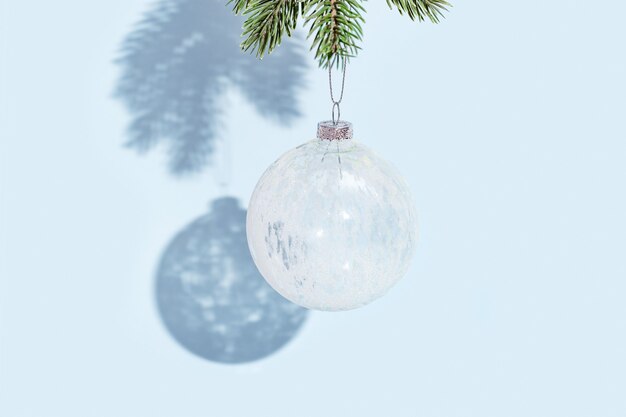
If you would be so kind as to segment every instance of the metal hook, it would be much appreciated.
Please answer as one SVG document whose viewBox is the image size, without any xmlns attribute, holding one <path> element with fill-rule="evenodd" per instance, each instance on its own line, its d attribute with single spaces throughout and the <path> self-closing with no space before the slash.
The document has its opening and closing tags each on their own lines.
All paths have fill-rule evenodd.
<svg viewBox="0 0 626 417">
<path fill-rule="evenodd" d="M 333 103 L 332 112 L 332 121 L 334 125 L 337 125 L 340 120 L 341 113 L 340 112 L 340 104 L 339 102 L 335 102 Z M 335 118 L 335 108 L 336 110 L 337 115 Z"/>
</svg>

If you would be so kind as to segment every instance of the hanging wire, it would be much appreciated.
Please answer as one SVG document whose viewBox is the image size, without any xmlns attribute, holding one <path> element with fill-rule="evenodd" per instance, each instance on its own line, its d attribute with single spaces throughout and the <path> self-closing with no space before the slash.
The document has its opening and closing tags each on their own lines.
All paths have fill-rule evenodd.
<svg viewBox="0 0 626 417">
<path fill-rule="evenodd" d="M 334 96 L 332 74 L 332 65 L 329 65 L 329 83 L 330 97 L 333 104 L 332 109 L 332 121 L 334 125 L 337 125 L 340 120 L 341 113 L 340 110 L 340 105 L 343 99 L 345 87 L 346 71 L 346 62 L 344 59 L 342 67 L 342 78 L 340 95 L 337 101 Z"/>
</svg>

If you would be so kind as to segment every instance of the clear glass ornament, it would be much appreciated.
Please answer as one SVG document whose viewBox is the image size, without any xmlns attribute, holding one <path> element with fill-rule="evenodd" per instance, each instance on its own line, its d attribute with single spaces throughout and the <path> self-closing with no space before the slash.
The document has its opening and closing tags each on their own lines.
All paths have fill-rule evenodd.
<svg viewBox="0 0 626 417">
<path fill-rule="evenodd" d="M 358 308 L 384 295 L 407 271 L 416 246 L 417 228 L 416 212 L 409 188 L 393 167 L 370 150 L 352 138 L 352 125 L 347 122 L 321 122 L 318 127 L 318 137 L 286 153 L 270 166 L 258 182 L 250 201 L 247 218 L 247 235 L 251 254 L 261 274 L 272 287 L 290 301 L 310 309 L 336 311 Z"/>
</svg>

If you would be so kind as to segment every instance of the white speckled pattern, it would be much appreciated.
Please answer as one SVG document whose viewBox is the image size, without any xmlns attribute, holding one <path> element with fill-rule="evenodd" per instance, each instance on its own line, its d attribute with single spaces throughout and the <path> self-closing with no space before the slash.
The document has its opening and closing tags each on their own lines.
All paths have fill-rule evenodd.
<svg viewBox="0 0 626 417">
<path fill-rule="evenodd" d="M 333 311 L 353 309 L 364 305 L 382 296 L 407 272 L 416 244 L 417 228 L 416 213 L 408 186 L 390 165 L 364 146 L 352 139 L 331 141 L 315 139 L 286 153 L 268 168 L 254 190 L 247 215 L 247 230 L 248 242 L 254 261 L 267 282 L 282 295 L 293 302 L 311 309 Z"/>
</svg>

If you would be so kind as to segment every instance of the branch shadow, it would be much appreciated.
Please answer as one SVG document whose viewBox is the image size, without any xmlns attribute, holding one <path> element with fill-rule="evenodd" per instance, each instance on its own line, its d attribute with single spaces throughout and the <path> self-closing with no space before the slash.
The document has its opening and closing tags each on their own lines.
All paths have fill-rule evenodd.
<svg viewBox="0 0 626 417">
<path fill-rule="evenodd" d="M 214 151 L 216 138 L 222 129 L 220 100 L 229 88 L 237 88 L 261 116 L 287 126 L 300 115 L 297 94 L 304 84 L 306 64 L 301 40 L 289 38 L 275 51 L 261 61 L 240 49 L 243 18 L 234 15 L 226 0 L 159 0 L 143 17 L 123 42 L 117 63 L 123 68 L 114 95 L 125 103 L 132 118 L 128 128 L 127 146 L 141 153 L 146 153 L 162 142 L 168 148 L 170 172 L 175 175 L 189 174 L 200 171 L 212 162 L 210 158 Z"/>
<path fill-rule="evenodd" d="M 213 201 L 210 212 L 194 221 L 173 238 L 162 256 L 156 276 L 156 301 L 161 320 L 173 338 L 187 350 L 205 359 L 217 362 L 233 364 L 254 361 L 268 356 L 277 351 L 293 339 L 306 320 L 309 311 L 286 300 L 271 288 L 258 272 L 248 249 L 245 228 L 246 212 L 234 197 L 223 197 Z"/>
</svg>

